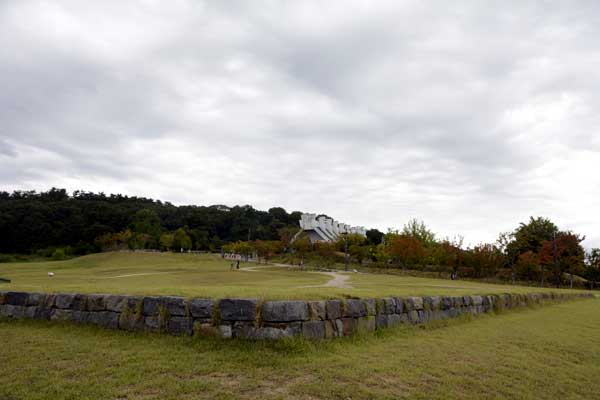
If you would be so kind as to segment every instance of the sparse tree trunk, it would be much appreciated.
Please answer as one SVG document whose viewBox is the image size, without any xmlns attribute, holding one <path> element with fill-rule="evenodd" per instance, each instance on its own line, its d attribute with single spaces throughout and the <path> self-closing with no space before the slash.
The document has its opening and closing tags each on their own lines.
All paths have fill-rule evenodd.
<svg viewBox="0 0 600 400">
<path fill-rule="evenodd" d="M 570 287 L 572 290 L 573 286 L 573 273 L 570 273 Z"/>
</svg>

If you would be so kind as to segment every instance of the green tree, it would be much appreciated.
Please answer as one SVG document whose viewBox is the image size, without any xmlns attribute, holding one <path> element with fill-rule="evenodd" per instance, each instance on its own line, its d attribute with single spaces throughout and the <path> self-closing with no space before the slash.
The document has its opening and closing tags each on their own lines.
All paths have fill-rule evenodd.
<svg viewBox="0 0 600 400">
<path fill-rule="evenodd" d="M 406 236 L 410 236 L 415 238 L 419 240 L 425 247 L 431 247 L 436 244 L 435 238 L 435 234 L 429 229 L 427 227 L 424 222 L 416 219 L 412 219 L 406 224 L 405 224 L 401 233 Z"/>
<path fill-rule="evenodd" d="M 170 251 L 173 247 L 175 235 L 172 233 L 162 233 L 160 237 L 160 246 L 161 250 L 166 251 Z"/>
<path fill-rule="evenodd" d="M 192 242 L 189 236 L 183 228 L 180 228 L 175 231 L 172 244 L 174 249 L 177 251 L 181 249 L 185 250 L 189 250 L 192 246 Z"/>
</svg>

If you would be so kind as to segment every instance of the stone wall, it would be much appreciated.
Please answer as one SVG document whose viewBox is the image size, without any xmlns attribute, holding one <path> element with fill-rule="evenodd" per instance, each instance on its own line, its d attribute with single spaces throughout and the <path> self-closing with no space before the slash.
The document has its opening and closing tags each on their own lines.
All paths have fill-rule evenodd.
<svg viewBox="0 0 600 400">
<path fill-rule="evenodd" d="M 302 336 L 312 339 L 323 339 L 350 335 L 358 331 L 371 331 L 403 324 L 417 324 L 435 320 L 453 318 L 463 314 L 476 314 L 531 305 L 594 296 L 590 294 L 546 293 L 448 297 L 441 296 L 369 299 L 356 299 L 313 301 L 260 301 L 256 299 L 236 299 L 230 298 L 218 300 L 162 296 L 163 297 L 93 294 L 51 294 L 16 292 L 0 292 L 0 317 L 15 318 L 27 318 L 54 321 L 69 321 L 74 323 L 98 325 L 106 328 L 139 331 L 161 332 L 177 335 L 208 335 L 226 338 L 265 339 L 275 339 L 294 336 Z"/>
</svg>

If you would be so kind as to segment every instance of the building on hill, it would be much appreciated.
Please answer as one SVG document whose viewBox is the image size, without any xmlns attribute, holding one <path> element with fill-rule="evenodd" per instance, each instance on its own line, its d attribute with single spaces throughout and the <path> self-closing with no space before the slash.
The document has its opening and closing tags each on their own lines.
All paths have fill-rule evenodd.
<svg viewBox="0 0 600 400">
<path fill-rule="evenodd" d="M 296 236 L 297 238 L 302 232 L 306 233 L 312 243 L 319 242 L 336 242 L 340 236 L 346 234 L 358 234 L 366 237 L 366 231 L 364 227 L 356 227 L 341 223 L 323 215 L 305 213 L 301 215 L 301 218 L 299 222 L 301 230 Z"/>
</svg>

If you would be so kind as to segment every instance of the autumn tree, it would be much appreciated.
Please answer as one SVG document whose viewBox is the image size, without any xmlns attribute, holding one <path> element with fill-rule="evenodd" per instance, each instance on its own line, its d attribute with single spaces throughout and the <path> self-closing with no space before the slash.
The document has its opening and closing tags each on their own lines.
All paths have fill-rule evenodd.
<svg viewBox="0 0 600 400">
<path fill-rule="evenodd" d="M 573 287 L 573 276 L 577 274 L 581 274 L 584 270 L 585 252 L 580 243 L 586 238 L 568 231 L 566 232 L 558 232 L 553 239 L 543 242 L 539 254 L 541 265 L 553 271 L 554 280 L 556 287 L 559 287 L 563 274 L 568 273 L 570 277 L 570 286 Z"/>
<path fill-rule="evenodd" d="M 420 263 L 425 255 L 425 249 L 421 241 L 414 236 L 403 234 L 398 234 L 396 235 L 388 235 L 386 239 L 386 252 L 393 261 L 399 263 L 404 268 L 410 265 L 414 265 Z"/>
</svg>

